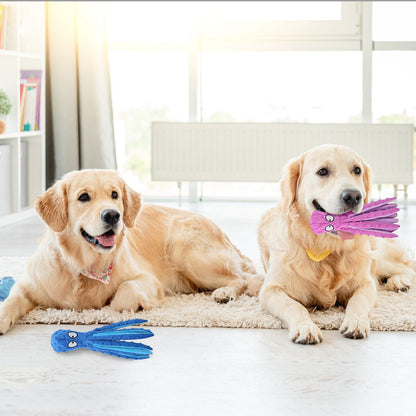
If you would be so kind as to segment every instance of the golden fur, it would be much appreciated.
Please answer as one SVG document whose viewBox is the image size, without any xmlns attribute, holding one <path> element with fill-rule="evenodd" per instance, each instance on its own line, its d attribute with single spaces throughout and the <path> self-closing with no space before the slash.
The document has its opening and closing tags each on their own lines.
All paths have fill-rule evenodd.
<svg viewBox="0 0 416 416">
<path fill-rule="evenodd" d="M 315 235 L 309 225 L 311 213 L 316 209 L 312 201 L 317 201 L 328 213 L 339 214 L 351 210 L 341 204 L 340 195 L 346 188 L 360 191 L 362 199 L 354 209 L 355 213 L 361 211 L 363 204 L 370 201 L 372 169 L 352 150 L 343 146 L 325 145 L 312 149 L 293 160 L 286 166 L 281 184 L 282 197 L 277 207 L 268 211 L 261 220 L 258 237 L 263 265 L 267 273 L 266 279 L 260 294 L 260 301 L 264 309 L 286 321 L 291 339 L 296 343 L 313 344 L 322 341 L 321 332 L 312 321 L 306 308 L 315 306 L 328 308 L 337 302 L 346 306 L 346 315 L 340 330 L 348 338 L 362 338 L 368 336 L 369 326 L 368 315 L 376 300 L 376 278 L 380 281 L 387 278 L 387 288 L 393 290 L 407 290 L 415 276 L 414 263 L 396 241 L 385 239 L 356 235 L 351 239 L 344 239 L 330 233 Z M 316 255 L 326 252 L 333 252 L 329 256 L 318 262 L 308 257 L 306 248 Z M 322 177 L 316 173 L 324 167 L 330 173 Z M 358 166 L 360 173 L 354 171 Z"/>
<path fill-rule="evenodd" d="M 212 222 L 200 215 L 182 210 L 152 205 L 142 205 L 140 195 L 129 188 L 115 172 L 103 170 L 86 170 L 69 173 L 36 200 L 35 205 L 39 214 L 48 226 L 36 252 L 29 262 L 27 278 L 16 283 L 7 299 L 0 307 L 0 333 L 6 333 L 19 318 L 37 305 L 56 308 L 100 308 L 108 303 L 116 311 L 144 309 L 157 305 L 165 295 L 175 292 L 188 293 L 198 290 L 213 290 L 213 298 L 219 302 L 227 302 L 247 290 L 248 294 L 257 294 L 263 280 L 256 272 L 250 260 L 241 254 L 224 233 Z M 81 229 L 91 236 L 101 236 L 109 230 L 109 226 L 103 219 L 102 213 L 109 210 L 120 213 L 120 220 L 111 226 L 114 233 L 114 244 L 107 247 L 91 243 L 81 233 Z M 113 262 L 113 268 L 110 283 L 106 284 L 86 277 L 80 272 L 91 267 L 96 271 L 105 270 Z M 89 200 L 82 202 L 82 194 L 87 194 Z"/>
</svg>

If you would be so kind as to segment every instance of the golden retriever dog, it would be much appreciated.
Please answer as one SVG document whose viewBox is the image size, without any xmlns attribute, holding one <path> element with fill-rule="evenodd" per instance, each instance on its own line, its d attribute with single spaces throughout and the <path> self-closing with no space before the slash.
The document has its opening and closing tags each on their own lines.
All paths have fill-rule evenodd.
<svg viewBox="0 0 416 416">
<path fill-rule="evenodd" d="M 262 260 L 267 275 L 259 296 L 263 309 L 287 322 L 290 337 L 295 343 L 314 344 L 322 341 L 321 331 L 310 318 L 307 308 L 314 307 L 328 308 L 338 303 L 346 306 L 345 317 L 339 331 L 346 337 L 356 339 L 367 337 L 369 332 L 369 314 L 375 303 L 377 281 L 387 280 L 386 289 L 406 291 L 415 277 L 414 263 L 396 241 L 341 232 L 335 232 L 315 235 L 310 226 L 311 213 L 316 209 L 334 214 L 341 214 L 351 210 L 357 214 L 370 199 L 372 170 L 354 150 L 344 146 L 323 145 L 306 152 L 290 162 L 285 168 L 281 184 L 281 199 L 276 207 L 268 211 L 261 220 L 258 236 Z"/>
<path fill-rule="evenodd" d="M 69 173 L 34 201 L 37 211 L 48 227 L 34 256 L 29 260 L 27 278 L 18 281 L 13 287 L 9 296 L 0 306 L 0 333 L 5 334 L 17 320 L 37 305 L 54 308 L 100 308 L 109 303 L 111 308 L 117 311 L 147 309 L 159 304 L 165 294 L 178 293 L 189 293 L 201 290 L 213 291 L 212 296 L 216 302 L 225 302 L 234 299 L 247 289 L 248 293 L 258 291 L 263 279 L 257 274 L 251 261 L 240 253 L 225 234 L 214 223 L 200 215 L 182 210 L 152 205 L 142 205 L 140 195 L 128 187 L 116 172 L 104 170 L 83 170 Z"/>
</svg>

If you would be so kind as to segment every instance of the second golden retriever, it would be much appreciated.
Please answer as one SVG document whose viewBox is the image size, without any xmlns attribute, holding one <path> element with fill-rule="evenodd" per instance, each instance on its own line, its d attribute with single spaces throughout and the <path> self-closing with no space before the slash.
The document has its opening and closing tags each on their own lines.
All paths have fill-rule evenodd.
<svg viewBox="0 0 416 416">
<path fill-rule="evenodd" d="M 348 211 L 360 212 L 364 204 L 370 201 L 372 168 L 355 152 L 345 146 L 325 145 L 312 149 L 293 160 L 286 166 L 281 184 L 282 197 L 277 207 L 268 211 L 262 218 L 258 236 L 263 264 L 267 273 L 265 282 L 260 293 L 260 301 L 264 309 L 287 322 L 290 337 L 295 343 L 314 344 L 322 341 L 321 331 L 311 319 L 307 308 L 316 306 L 327 308 L 339 303 L 346 306 L 346 314 L 339 331 L 349 338 L 366 338 L 369 331 L 369 314 L 376 300 L 376 280 L 387 279 L 386 288 L 393 290 L 407 290 L 415 276 L 414 263 L 396 241 L 341 232 L 316 235 L 312 232 L 309 222 L 312 212 L 317 209 L 334 214 L 341 214 Z"/>
<path fill-rule="evenodd" d="M 12 289 L 9 297 L 0 306 L 0 334 L 5 334 L 19 318 L 37 305 L 54 308 L 101 308 L 109 302 L 111 308 L 117 311 L 147 309 L 158 304 L 165 294 L 194 292 L 200 289 L 213 291 L 212 296 L 218 302 L 226 302 L 237 297 L 248 288 L 249 293 L 258 291 L 263 279 L 257 274 L 251 261 L 240 253 L 218 226 L 201 215 L 182 210 L 152 205 L 142 205 L 140 195 L 128 187 L 116 172 L 103 170 L 86 170 L 69 173 L 35 201 L 36 210 L 49 227 L 36 252 L 29 262 L 27 278 L 18 281 Z"/>
</svg>

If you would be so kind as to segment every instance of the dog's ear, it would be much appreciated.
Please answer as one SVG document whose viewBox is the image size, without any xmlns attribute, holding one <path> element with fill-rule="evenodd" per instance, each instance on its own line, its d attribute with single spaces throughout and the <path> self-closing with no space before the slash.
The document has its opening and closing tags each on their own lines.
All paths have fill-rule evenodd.
<svg viewBox="0 0 416 416">
<path fill-rule="evenodd" d="M 363 161 L 364 170 L 363 175 L 363 180 L 366 193 L 366 198 L 365 196 L 364 202 L 365 204 L 369 203 L 370 199 L 371 199 L 372 185 L 373 172 L 369 164 Z"/>
<path fill-rule="evenodd" d="M 281 200 L 284 208 L 287 209 L 296 201 L 298 184 L 302 169 L 304 156 L 302 155 L 297 158 L 290 161 L 284 168 L 281 183 Z"/>
<path fill-rule="evenodd" d="M 44 194 L 36 198 L 34 204 L 38 213 L 45 223 L 55 232 L 61 232 L 66 228 L 68 221 L 67 196 L 66 186 L 63 182 L 59 181 L 43 193 Z"/>
<path fill-rule="evenodd" d="M 135 191 L 130 188 L 127 184 L 124 184 L 123 191 L 123 204 L 124 208 L 123 221 L 128 228 L 132 228 L 139 213 L 141 208 L 141 195 Z"/>
</svg>

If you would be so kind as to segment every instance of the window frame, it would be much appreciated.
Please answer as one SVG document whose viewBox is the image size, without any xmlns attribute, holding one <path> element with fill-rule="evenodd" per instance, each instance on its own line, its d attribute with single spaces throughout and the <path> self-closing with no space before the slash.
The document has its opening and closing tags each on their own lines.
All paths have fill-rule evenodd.
<svg viewBox="0 0 416 416">
<path fill-rule="evenodd" d="M 219 43 L 226 42 L 235 42 L 239 43 L 261 41 L 270 41 L 333 40 L 355 40 L 359 41 L 361 37 L 361 2 L 354 1 L 350 2 L 343 1 L 341 4 L 342 9 L 341 14 L 341 20 L 310 20 L 288 21 L 221 21 L 213 25 L 212 22 L 199 21 L 200 34 L 203 50 L 205 45 L 211 48 Z M 221 10 L 221 3 L 217 7 Z"/>
</svg>

